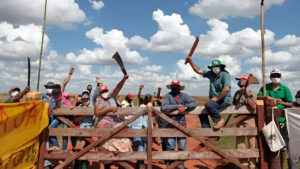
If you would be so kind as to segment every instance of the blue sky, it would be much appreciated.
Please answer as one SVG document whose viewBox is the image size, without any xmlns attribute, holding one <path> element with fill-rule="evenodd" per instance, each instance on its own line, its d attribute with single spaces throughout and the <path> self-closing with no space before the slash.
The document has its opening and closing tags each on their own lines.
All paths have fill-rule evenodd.
<svg viewBox="0 0 300 169">
<path fill-rule="evenodd" d="M 131 92 L 137 93 L 139 84 L 145 84 L 144 93 L 154 93 L 158 87 L 163 87 L 163 94 L 169 91 L 164 87 L 174 79 L 181 80 L 186 87 L 185 92 L 192 95 L 208 96 L 208 80 L 201 77 L 193 72 L 189 65 L 183 65 L 184 60 L 197 35 L 201 38 L 193 57 L 194 62 L 201 68 L 206 69 L 213 59 L 217 58 L 226 64 L 232 79 L 232 89 L 236 91 L 237 87 L 234 77 L 239 75 L 252 73 L 261 81 L 261 76 L 260 12 L 260 0 L 247 0 L 241 1 L 227 0 L 225 4 L 223 0 L 163 0 L 132 0 L 128 1 L 114 0 L 83 0 L 79 1 L 69 0 L 48 0 L 45 39 L 42 66 L 40 91 L 45 92 L 43 85 L 50 80 L 61 84 L 67 74 L 70 66 L 75 67 L 75 72 L 67 87 L 66 91 L 72 93 L 81 93 L 87 84 L 95 84 L 95 77 L 97 76 L 112 89 L 122 77 L 120 69 L 111 58 L 112 54 L 117 50 L 121 54 L 130 77 L 121 93 Z M 1 0 L 0 7 L 0 64 L 1 68 L 0 77 L 1 83 L 0 92 L 7 92 L 11 85 L 17 85 L 23 88 L 26 84 L 27 78 L 26 57 L 30 56 L 32 60 L 32 89 L 36 91 L 37 69 L 41 41 L 43 9 L 44 2 L 39 0 L 13 0 L 9 1 Z M 299 16 L 300 12 L 297 8 L 300 4 L 298 0 L 265 0 L 265 27 L 267 78 L 271 69 L 275 67 L 282 69 L 283 78 L 282 83 L 289 86 L 294 96 L 300 85 L 299 75 L 300 29 Z M 259 89 L 260 85 L 252 87 Z"/>
</svg>

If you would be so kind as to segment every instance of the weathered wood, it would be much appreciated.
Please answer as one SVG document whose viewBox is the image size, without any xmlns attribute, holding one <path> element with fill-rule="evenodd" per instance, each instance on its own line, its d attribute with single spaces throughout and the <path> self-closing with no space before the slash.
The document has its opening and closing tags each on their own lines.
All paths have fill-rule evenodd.
<svg viewBox="0 0 300 169">
<path fill-rule="evenodd" d="M 38 169 L 43 169 L 44 167 L 44 162 L 46 150 L 46 145 L 48 133 L 48 128 L 45 128 L 40 135 L 39 140 L 40 144 L 39 149 L 38 164 Z"/>
<path fill-rule="evenodd" d="M 138 113 L 131 118 L 127 120 L 123 123 L 114 129 L 112 132 L 108 133 L 99 139 L 94 142 L 93 142 L 82 150 L 77 153 L 76 153 L 68 158 L 62 163 L 55 167 L 55 169 L 61 169 L 67 165 L 74 160 L 79 158 L 81 156 L 89 151 L 100 144 L 106 141 L 115 134 L 117 133 L 127 126 L 132 122 L 142 115 L 146 113 L 145 110 L 147 109 L 144 109 L 144 110 Z"/>
<path fill-rule="evenodd" d="M 230 128 L 236 126 L 236 124 L 241 123 L 239 122 L 243 121 L 251 115 L 247 115 L 243 114 L 244 115 L 240 115 L 233 120 L 233 121 L 223 127 L 228 128 Z"/>
<path fill-rule="evenodd" d="M 72 128 L 76 128 L 76 126 L 70 121 L 64 117 L 60 116 L 55 117 L 64 123 L 69 127 Z"/>
<path fill-rule="evenodd" d="M 94 115 L 94 109 L 92 108 L 76 108 L 71 110 L 68 108 L 57 108 L 59 109 L 55 109 L 49 114 L 52 115 L 56 115 L 60 116 L 65 115 Z M 221 114 L 251 114 L 249 110 L 244 106 L 239 107 L 232 105 L 222 110 L 220 110 Z M 142 110 L 146 109 L 147 108 L 142 108 L 138 107 L 140 108 L 118 108 L 118 111 L 114 113 L 109 113 L 106 115 L 133 115 Z M 207 114 L 207 112 L 204 106 L 199 106 L 195 109 L 189 112 L 184 113 L 186 114 Z M 179 114 L 178 110 L 171 113 L 174 114 Z M 160 108 L 158 107 L 153 107 L 158 111 L 160 111 Z"/>
<path fill-rule="evenodd" d="M 147 169 L 152 169 L 152 109 L 149 109 L 148 112 L 148 119 L 147 134 Z"/>
<path fill-rule="evenodd" d="M 264 147 L 268 147 L 268 146 L 265 140 L 264 136 L 262 132 L 262 129 L 264 126 L 265 113 L 264 108 L 264 101 L 262 100 L 257 100 L 257 114 L 258 121 L 257 125 L 258 129 L 258 137 L 259 155 L 259 161 L 260 169 L 268 169 L 268 163 L 267 148 Z"/>
<path fill-rule="evenodd" d="M 201 152 L 189 151 L 177 151 L 179 152 L 171 151 L 153 151 L 152 154 L 152 159 L 155 160 L 186 160 L 209 159 L 221 159 L 222 157 L 213 152 L 205 151 Z M 78 158 L 80 160 L 98 160 L 105 161 L 109 160 L 113 161 L 134 160 L 147 160 L 147 152 L 127 152 L 115 154 L 112 152 L 89 152 L 84 155 Z M 255 158 L 259 157 L 259 150 L 257 149 L 254 150 L 250 149 L 240 149 L 236 150 L 223 150 L 226 155 L 230 156 L 234 156 L 240 158 Z M 47 159 L 66 159 L 70 157 L 71 156 L 73 156 L 77 153 L 70 151 L 52 151 L 45 155 L 46 160 Z"/>
<path fill-rule="evenodd" d="M 256 136 L 257 134 L 257 128 L 220 128 L 222 129 L 216 131 L 211 128 L 186 128 L 186 130 L 196 136 Z M 110 128 L 99 128 L 89 129 L 69 128 L 49 128 L 49 136 L 66 136 L 85 137 L 89 137 L 96 136 L 101 137 L 110 132 L 114 129 Z M 186 135 L 176 129 L 168 128 L 169 129 L 163 128 L 159 129 L 152 129 L 152 137 L 185 137 Z M 147 137 L 147 133 L 146 129 L 140 129 L 124 128 L 122 131 L 114 135 L 113 137 Z"/>
<path fill-rule="evenodd" d="M 200 137 L 195 136 L 195 135 L 190 132 L 189 132 L 183 127 L 177 123 L 169 117 L 164 114 L 163 113 L 158 111 L 154 109 L 153 109 L 155 113 L 156 114 L 178 129 L 179 130 L 188 136 L 192 137 L 199 141 L 216 153 L 221 156 L 233 163 L 239 167 L 243 169 L 246 169 L 246 167 L 241 164 L 234 156 L 225 154 L 224 151 L 215 146 L 211 143 L 207 141 L 206 141 Z"/>
</svg>

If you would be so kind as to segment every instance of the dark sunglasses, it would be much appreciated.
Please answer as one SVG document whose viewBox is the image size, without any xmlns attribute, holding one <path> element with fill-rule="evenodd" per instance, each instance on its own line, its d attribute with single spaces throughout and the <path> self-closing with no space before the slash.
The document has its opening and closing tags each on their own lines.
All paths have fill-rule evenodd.
<svg viewBox="0 0 300 169">
<path fill-rule="evenodd" d="M 273 74 L 272 73 L 271 78 L 280 78 L 281 76 L 281 74 Z"/>
</svg>

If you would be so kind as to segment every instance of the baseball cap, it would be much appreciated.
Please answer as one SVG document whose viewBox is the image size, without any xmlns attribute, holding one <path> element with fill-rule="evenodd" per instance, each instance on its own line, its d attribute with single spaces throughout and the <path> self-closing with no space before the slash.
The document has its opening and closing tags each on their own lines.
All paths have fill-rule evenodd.
<svg viewBox="0 0 300 169">
<path fill-rule="evenodd" d="M 128 93 L 127 96 L 129 99 L 133 100 L 134 98 L 134 97 L 132 93 Z"/>
<path fill-rule="evenodd" d="M 108 87 L 104 85 L 99 88 L 99 93 L 101 93 L 105 91 L 108 91 Z"/>
<path fill-rule="evenodd" d="M 277 68 L 273 69 L 272 69 L 270 73 L 270 75 L 275 74 L 281 74 L 281 71 Z"/>
<path fill-rule="evenodd" d="M 244 79 L 248 80 L 248 75 L 243 75 L 239 77 L 234 78 L 237 80 Z"/>
</svg>

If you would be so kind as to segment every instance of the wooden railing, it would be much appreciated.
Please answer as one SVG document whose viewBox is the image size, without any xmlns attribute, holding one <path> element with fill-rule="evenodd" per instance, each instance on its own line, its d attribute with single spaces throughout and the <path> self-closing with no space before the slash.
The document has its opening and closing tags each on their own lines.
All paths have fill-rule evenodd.
<svg viewBox="0 0 300 169">
<path fill-rule="evenodd" d="M 147 167 L 148 169 L 152 168 L 152 160 L 178 160 L 166 168 L 173 168 L 177 166 L 185 160 L 218 159 L 226 159 L 241 168 L 247 168 L 239 163 L 238 158 L 259 158 L 259 164 L 261 169 L 265 169 L 267 165 L 263 148 L 263 144 L 261 132 L 261 128 L 263 127 L 264 115 L 264 107 L 263 102 L 258 102 L 258 105 L 256 117 L 258 118 L 258 128 L 222 128 L 216 131 L 211 128 L 185 128 L 174 121 L 170 117 L 159 111 L 159 108 L 118 108 L 117 113 L 109 113 L 106 115 L 133 115 L 133 117 L 125 121 L 119 126 L 115 128 L 101 128 L 85 129 L 73 128 L 74 126 L 72 122 L 66 120 L 63 116 L 74 115 L 93 115 L 93 108 L 77 108 L 72 110 L 65 108 L 61 108 L 54 111 L 50 114 L 57 116 L 62 121 L 66 123 L 71 128 L 49 128 L 42 133 L 41 138 L 41 144 L 39 162 L 39 168 L 42 168 L 44 159 L 66 159 L 63 163 L 59 164 L 56 168 L 62 168 L 75 159 L 84 160 L 116 161 L 122 166 L 126 168 L 134 168 L 124 161 L 139 160 L 147 160 Z M 215 146 L 211 143 L 205 140 L 200 136 L 258 136 L 259 148 L 254 150 L 250 149 L 241 149 L 223 150 Z M 128 152 L 115 154 L 98 145 L 114 137 L 120 138 L 123 137 L 129 138 L 134 137 L 147 137 L 148 144 L 148 148 L 147 152 Z M 192 151 L 181 151 L 177 152 L 171 151 L 152 151 L 152 137 L 192 137 L 199 141 L 199 145 L 195 147 Z M 47 136 L 65 136 L 86 137 L 90 144 L 78 152 L 68 151 L 54 151 L 48 152 L 45 148 L 45 144 Z M 151 118 L 152 114 L 154 114 L 159 116 L 174 126 L 174 128 L 153 129 L 151 126 L 151 121 L 149 120 L 148 125 L 149 127 L 145 129 L 132 129 L 127 127 L 131 122 L 135 120 L 140 116 L 146 114 Z M 237 108 L 233 106 L 231 106 L 226 109 L 222 110 L 221 114 L 250 114 L 249 110 L 244 107 Z M 203 114 L 207 113 L 204 107 L 198 107 L 194 110 L 185 114 Z M 200 144 L 205 146 L 212 152 L 198 152 L 201 148 Z M 95 141 L 87 137 L 97 136 L 99 139 Z M 98 152 L 91 152 L 89 151 L 98 146 Z"/>
</svg>

